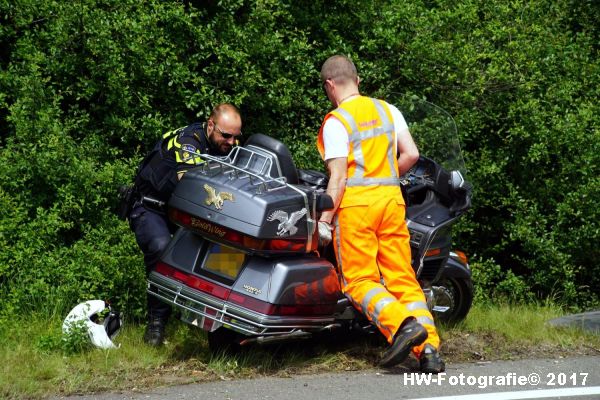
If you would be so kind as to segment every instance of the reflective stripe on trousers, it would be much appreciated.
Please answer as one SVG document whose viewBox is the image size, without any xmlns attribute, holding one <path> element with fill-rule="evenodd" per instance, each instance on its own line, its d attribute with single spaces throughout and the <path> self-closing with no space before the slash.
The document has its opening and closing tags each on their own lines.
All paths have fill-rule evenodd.
<svg viewBox="0 0 600 400">
<path fill-rule="evenodd" d="M 406 318 L 413 317 L 427 329 L 429 336 L 425 343 L 429 343 L 438 348 L 439 340 L 432 316 L 427 307 L 425 296 L 417 281 L 410 262 L 409 234 L 405 222 L 405 208 L 394 198 L 384 198 L 368 206 L 356 206 L 340 208 L 336 214 L 334 237 L 336 257 L 342 276 L 342 288 L 345 294 L 359 310 L 363 312 L 371 322 L 375 324 L 390 343 L 399 327 Z M 420 354 L 423 345 L 413 349 L 416 355 Z M 381 282 L 382 277 L 385 287 Z"/>
</svg>

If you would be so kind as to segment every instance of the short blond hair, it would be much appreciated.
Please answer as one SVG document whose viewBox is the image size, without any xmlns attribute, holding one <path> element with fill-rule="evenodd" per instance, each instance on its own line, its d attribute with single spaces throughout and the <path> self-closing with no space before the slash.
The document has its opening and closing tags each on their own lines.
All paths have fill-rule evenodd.
<svg viewBox="0 0 600 400">
<path fill-rule="evenodd" d="M 321 71 L 321 79 L 323 83 L 327 80 L 332 80 L 338 83 L 356 82 L 358 77 L 357 70 L 353 62 L 348 57 L 341 55 L 334 55 L 327 59 L 322 66 Z"/>
</svg>

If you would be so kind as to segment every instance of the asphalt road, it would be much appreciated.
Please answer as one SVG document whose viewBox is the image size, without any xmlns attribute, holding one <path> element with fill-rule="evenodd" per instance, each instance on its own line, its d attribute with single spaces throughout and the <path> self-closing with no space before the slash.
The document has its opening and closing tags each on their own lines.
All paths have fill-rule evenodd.
<svg viewBox="0 0 600 400">
<path fill-rule="evenodd" d="M 548 321 L 550 325 L 554 326 L 567 327 L 572 327 L 584 329 L 589 331 L 593 333 L 600 334 L 600 310 L 595 311 L 590 311 L 585 313 L 569 315 L 558 318 Z"/>
<path fill-rule="evenodd" d="M 190 399 L 223 400 L 270 400 L 274 399 L 297 400 L 335 399 L 352 400 L 389 400 L 406 399 L 451 400 L 566 399 L 581 399 L 585 400 L 600 399 L 600 356 L 574 358 L 484 362 L 449 365 L 446 372 L 437 376 L 411 373 L 406 369 L 357 371 L 337 374 L 302 375 L 285 378 L 268 377 L 249 380 L 222 381 L 161 388 L 146 392 L 106 393 L 97 395 L 68 397 L 68 399 L 85 400 L 89 399 L 112 400 L 132 399 L 141 400 L 165 399 L 169 400 Z"/>
</svg>

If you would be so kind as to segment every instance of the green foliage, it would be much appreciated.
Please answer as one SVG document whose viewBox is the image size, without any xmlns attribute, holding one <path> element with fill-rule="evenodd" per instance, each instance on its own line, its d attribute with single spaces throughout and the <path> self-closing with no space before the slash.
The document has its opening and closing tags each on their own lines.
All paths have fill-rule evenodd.
<svg viewBox="0 0 600 400">
<path fill-rule="evenodd" d="M 474 301 L 478 303 L 487 303 L 492 299 L 496 301 L 500 300 L 511 303 L 517 303 L 524 300 L 531 301 L 533 297 L 527 284 L 520 277 L 516 276 L 510 271 L 503 271 L 501 267 L 489 260 L 478 262 L 472 262 L 470 266 L 472 270 L 473 281 L 477 283 L 474 288 L 475 292 Z"/>
<path fill-rule="evenodd" d="M 46 353 L 57 351 L 61 352 L 66 355 L 78 354 L 93 349 L 93 346 L 90 340 L 89 333 L 84 321 L 76 321 L 70 324 L 68 334 L 62 334 L 53 332 L 46 334 L 40 336 L 36 343 L 37 350 Z"/>
<path fill-rule="evenodd" d="M 480 296 L 505 293 L 515 299 L 551 296 L 571 306 L 587 307 L 597 303 L 599 242 L 600 109 L 599 8 L 597 1 L 543 0 L 506 2 L 466 1 L 366 1 L 300 2 L 267 0 L 206 2 L 83 0 L 78 2 L 21 0 L 0 3 L 0 269 L 0 319 L 32 310 L 65 313 L 76 303 L 93 298 L 111 299 L 116 308 L 135 318 L 142 317 L 144 306 L 144 266 L 128 225 L 115 218 L 116 188 L 132 179 L 137 163 L 163 131 L 205 119 L 213 105 L 227 100 L 241 107 L 245 133 L 263 132 L 287 143 L 299 167 L 323 169 L 314 145 L 316 133 L 329 104 L 322 91 L 318 75 L 321 62 L 334 53 L 353 56 L 361 76 L 363 93 L 385 97 L 393 92 L 419 95 L 448 110 L 457 120 L 470 179 L 475 187 L 474 209 L 461 224 L 456 240 L 472 257 Z"/>
</svg>

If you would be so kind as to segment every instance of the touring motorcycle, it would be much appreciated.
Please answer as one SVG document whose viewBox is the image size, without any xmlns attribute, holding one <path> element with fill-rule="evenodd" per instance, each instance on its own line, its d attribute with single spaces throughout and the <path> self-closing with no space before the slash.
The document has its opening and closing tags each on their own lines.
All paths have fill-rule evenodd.
<svg viewBox="0 0 600 400">
<path fill-rule="evenodd" d="M 234 147 L 226 158 L 203 155 L 204 163 L 188 171 L 181 179 L 168 203 L 168 218 L 179 227 L 148 280 L 148 292 L 179 310 L 183 321 L 207 331 L 210 347 L 216 349 L 228 344 L 271 343 L 309 338 L 318 333 L 341 329 L 374 329 L 341 292 L 332 246 L 319 249 L 317 222 L 322 211 L 333 208 L 332 198 L 325 193 L 327 175 L 317 171 L 297 169 L 286 145 L 271 137 L 255 133 L 242 146 Z M 423 156 L 400 180 L 407 207 L 406 216 L 409 230 L 413 267 L 435 318 L 451 323 L 464 319 L 470 309 L 473 293 L 470 271 L 465 253 L 452 249 L 451 226 L 471 205 L 471 185 L 467 182 L 454 121 L 444 110 L 430 103 L 401 98 L 393 100 L 409 123 L 410 130 Z"/>
</svg>

